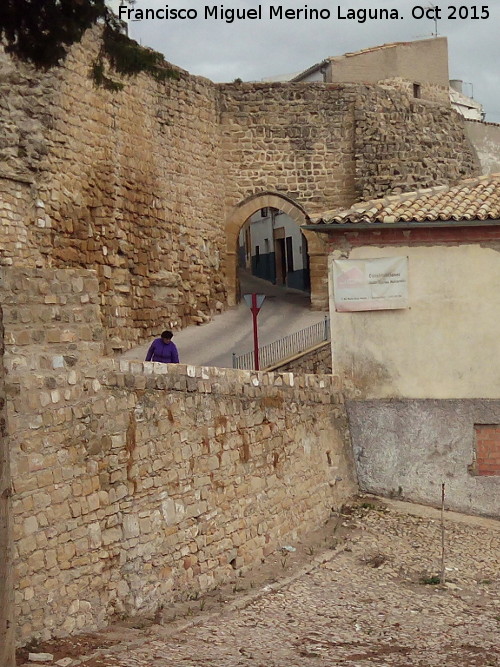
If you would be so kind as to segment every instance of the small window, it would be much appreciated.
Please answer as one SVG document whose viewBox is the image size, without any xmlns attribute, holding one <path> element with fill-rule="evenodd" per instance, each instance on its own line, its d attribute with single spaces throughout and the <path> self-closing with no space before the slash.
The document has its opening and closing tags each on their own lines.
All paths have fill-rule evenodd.
<svg viewBox="0 0 500 667">
<path fill-rule="evenodd" d="M 421 85 L 417 83 L 414 83 L 413 86 L 413 97 L 419 99 L 421 98 Z"/>
<path fill-rule="evenodd" d="M 475 438 L 475 448 L 473 465 L 468 468 L 470 472 L 478 476 L 500 476 L 500 424 L 474 424 Z"/>
<path fill-rule="evenodd" d="M 265 207 L 261 209 L 261 217 L 263 218 L 268 217 L 268 207 Z"/>
</svg>

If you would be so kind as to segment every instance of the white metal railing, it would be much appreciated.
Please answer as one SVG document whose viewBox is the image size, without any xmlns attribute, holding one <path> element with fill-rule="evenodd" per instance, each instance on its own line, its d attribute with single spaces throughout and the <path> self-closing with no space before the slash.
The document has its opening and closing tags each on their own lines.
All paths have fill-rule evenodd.
<svg viewBox="0 0 500 667">
<path fill-rule="evenodd" d="M 259 365 L 262 370 L 299 353 L 304 352 L 318 344 L 330 340 L 330 324 L 329 317 L 325 316 L 323 320 L 315 324 L 298 331 L 259 348 Z M 255 368 L 254 357 L 254 352 L 252 351 L 239 355 L 233 354 L 233 368 L 251 370 Z"/>
</svg>

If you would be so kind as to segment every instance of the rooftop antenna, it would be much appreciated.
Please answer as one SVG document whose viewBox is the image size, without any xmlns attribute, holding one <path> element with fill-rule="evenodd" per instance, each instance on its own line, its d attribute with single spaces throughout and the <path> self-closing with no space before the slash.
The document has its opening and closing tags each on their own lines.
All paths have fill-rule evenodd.
<svg viewBox="0 0 500 667">
<path fill-rule="evenodd" d="M 438 35 L 438 28 L 437 9 L 435 5 L 431 2 L 429 2 L 429 6 L 425 7 L 425 9 L 434 9 L 434 14 L 435 32 L 431 33 L 436 39 Z"/>
</svg>

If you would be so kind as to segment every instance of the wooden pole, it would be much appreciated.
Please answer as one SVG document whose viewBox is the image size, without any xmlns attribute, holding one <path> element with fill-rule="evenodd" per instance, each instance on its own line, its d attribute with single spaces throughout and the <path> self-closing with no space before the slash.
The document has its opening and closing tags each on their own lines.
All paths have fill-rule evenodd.
<svg viewBox="0 0 500 667">
<path fill-rule="evenodd" d="M 0 663 L 1 667 L 15 667 L 14 605 L 13 586 L 12 543 L 12 485 L 10 473 L 10 456 L 6 416 L 4 366 L 3 362 L 4 352 L 3 319 L 0 307 Z"/>
<path fill-rule="evenodd" d="M 259 352 L 258 333 L 258 324 L 257 317 L 260 309 L 257 304 L 257 294 L 253 292 L 252 296 L 252 303 L 251 308 L 253 327 L 254 354 L 254 364 L 255 370 L 260 370 Z"/>
<path fill-rule="evenodd" d="M 445 585 L 445 535 L 444 516 L 445 494 L 445 484 L 443 481 L 442 485 L 441 502 L 441 570 L 440 581 L 441 585 Z"/>
</svg>

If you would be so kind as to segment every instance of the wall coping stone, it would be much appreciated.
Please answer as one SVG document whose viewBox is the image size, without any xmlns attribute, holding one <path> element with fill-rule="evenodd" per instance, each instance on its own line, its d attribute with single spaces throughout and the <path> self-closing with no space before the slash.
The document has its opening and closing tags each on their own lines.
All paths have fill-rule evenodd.
<svg viewBox="0 0 500 667">
<path fill-rule="evenodd" d="M 237 396 L 243 394 L 275 395 L 279 393 L 284 398 L 299 398 L 304 401 L 303 390 L 307 389 L 309 402 L 327 403 L 343 403 L 339 376 L 324 374 L 295 374 L 290 372 L 280 373 L 272 371 L 258 371 L 179 364 L 165 364 L 157 362 L 141 362 L 129 360 L 106 359 L 100 366 L 100 382 L 105 386 L 132 390 L 136 389 L 190 391 L 209 394 L 214 393 Z"/>
</svg>

